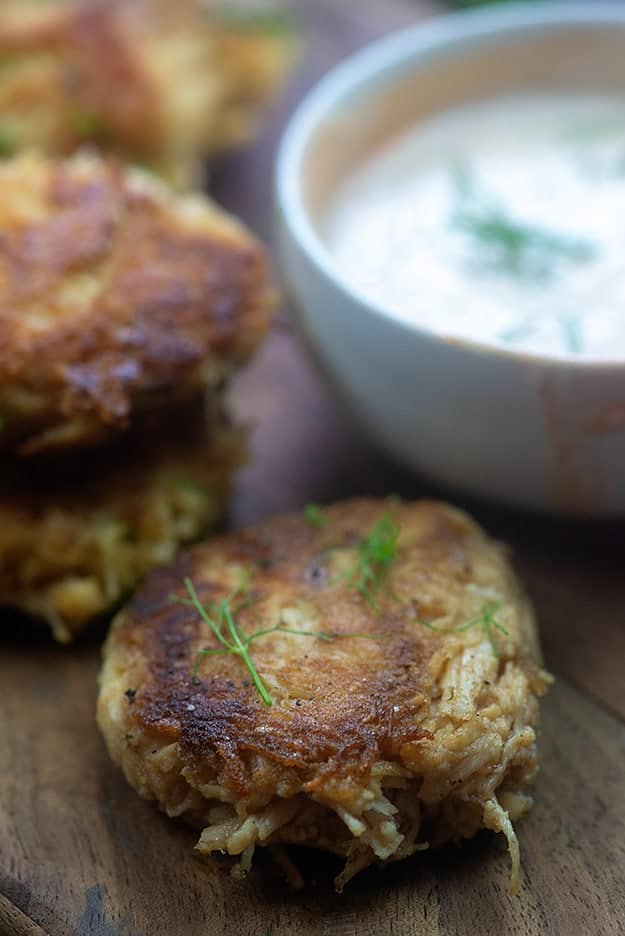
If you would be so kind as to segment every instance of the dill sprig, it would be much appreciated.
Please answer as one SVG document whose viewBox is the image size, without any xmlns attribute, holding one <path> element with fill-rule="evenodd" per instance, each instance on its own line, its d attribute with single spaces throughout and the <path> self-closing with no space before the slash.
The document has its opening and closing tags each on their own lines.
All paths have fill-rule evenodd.
<svg viewBox="0 0 625 936">
<path fill-rule="evenodd" d="M 520 221 L 509 215 L 502 204 L 489 193 L 479 188 L 467 169 L 462 167 L 455 175 L 456 203 L 451 220 L 452 226 L 461 233 L 468 235 L 479 252 L 479 258 L 501 273 L 537 280 L 545 280 L 553 277 L 562 263 L 574 264 L 589 261 L 595 254 L 595 246 L 589 241 Z"/>
<path fill-rule="evenodd" d="M 189 600 L 172 595 L 172 600 L 193 607 L 201 618 L 209 627 L 221 647 L 201 650 L 197 656 L 192 675 L 194 679 L 204 657 L 229 653 L 241 657 L 264 703 L 269 707 L 272 703 L 271 698 L 249 654 L 249 648 L 252 638 L 241 632 L 235 616 L 249 603 L 247 596 L 247 580 L 243 581 L 230 592 L 227 597 L 216 605 L 205 607 L 200 600 L 193 582 L 189 577 L 185 577 L 184 584 L 189 596 Z M 240 596 L 245 600 L 235 608 L 234 603 Z M 229 637 L 223 632 L 226 627 Z"/>
<path fill-rule="evenodd" d="M 514 326 L 500 332 L 497 337 L 501 340 L 511 344 L 530 338 L 545 321 L 553 322 L 559 330 L 565 350 L 573 354 L 580 353 L 583 349 L 583 337 L 582 324 L 573 314 L 563 313 L 557 313 L 546 316 L 528 316 Z"/>
<path fill-rule="evenodd" d="M 329 519 L 317 504 L 311 503 L 304 507 L 304 517 L 310 526 L 320 529 L 328 525 Z"/>
<path fill-rule="evenodd" d="M 250 33 L 260 33 L 279 36 L 294 33 L 296 29 L 295 20 L 289 11 L 278 6 L 259 5 L 251 6 L 245 5 L 227 4 L 222 2 L 211 7 L 210 13 L 219 26 L 231 31 Z"/>
<path fill-rule="evenodd" d="M 495 640 L 494 630 L 508 637 L 509 632 L 496 620 L 496 616 L 501 607 L 501 602 L 495 601 L 485 602 L 477 616 L 462 624 L 452 627 L 440 627 L 423 619 L 418 619 L 418 622 L 430 630 L 442 634 L 462 633 L 478 627 L 487 637 L 496 655 L 498 655 L 498 649 Z"/>
<path fill-rule="evenodd" d="M 375 594 L 382 587 L 392 564 L 397 555 L 400 528 L 390 513 L 386 513 L 376 523 L 369 534 L 358 545 L 358 558 L 355 566 L 341 577 L 347 581 L 350 587 L 354 587 L 377 614 L 379 610 Z"/>
<path fill-rule="evenodd" d="M 296 629 L 279 624 L 268 628 L 259 629 L 248 635 L 241 630 L 237 618 L 239 612 L 253 603 L 250 597 L 247 577 L 219 603 L 205 605 L 201 602 L 193 582 L 189 577 L 185 577 L 184 584 L 189 596 L 188 598 L 172 595 L 170 600 L 194 609 L 208 626 L 220 645 L 215 648 L 206 648 L 198 652 L 192 672 L 192 679 L 196 678 L 201 664 L 206 657 L 227 654 L 232 654 L 241 658 L 264 704 L 269 707 L 272 705 L 272 698 L 250 655 L 250 648 L 253 642 L 270 634 L 279 633 L 310 637 L 327 642 L 352 637 L 371 637 L 375 635 L 361 634 L 341 634 L 315 630 Z"/>
</svg>

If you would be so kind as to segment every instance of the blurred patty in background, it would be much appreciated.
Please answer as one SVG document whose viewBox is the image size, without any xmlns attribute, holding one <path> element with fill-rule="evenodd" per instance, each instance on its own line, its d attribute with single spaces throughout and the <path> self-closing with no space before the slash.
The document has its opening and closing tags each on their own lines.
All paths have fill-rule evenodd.
<svg viewBox="0 0 625 936">
<path fill-rule="evenodd" d="M 8 155 L 33 146 L 53 155 L 68 155 L 87 142 L 150 168 L 179 188 L 191 186 L 200 176 L 203 158 L 245 140 L 253 131 L 260 114 L 280 84 L 292 55 L 293 37 L 288 18 L 280 12 L 198 0 L 5 0 L 0 5 L 0 154 Z"/>
</svg>

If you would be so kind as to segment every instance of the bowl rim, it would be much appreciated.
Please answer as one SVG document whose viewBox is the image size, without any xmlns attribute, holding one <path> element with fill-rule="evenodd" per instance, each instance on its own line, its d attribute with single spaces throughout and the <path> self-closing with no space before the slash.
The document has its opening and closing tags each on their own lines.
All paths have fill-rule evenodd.
<svg viewBox="0 0 625 936">
<path fill-rule="evenodd" d="M 601 0 L 589 8 L 579 0 L 548 0 L 538 6 L 534 0 L 523 0 L 502 6 L 463 10 L 434 16 L 371 42 L 335 66 L 308 91 L 291 116 L 278 148 L 274 179 L 275 198 L 279 215 L 307 258 L 345 297 L 357 303 L 366 314 L 388 320 L 407 333 L 443 343 L 476 355 L 501 357 L 564 370 L 612 370 L 625 368 L 625 351 L 621 357 L 593 357 L 581 354 L 530 351 L 450 334 L 441 334 L 421 324 L 404 319 L 364 294 L 340 270 L 333 260 L 331 251 L 317 231 L 304 204 L 300 182 L 302 162 L 314 133 L 352 93 L 378 78 L 381 86 L 390 85 L 408 68 L 431 55 L 433 59 L 447 55 L 457 47 L 469 49 L 550 30 L 613 26 L 625 29 L 625 7 L 610 0 Z"/>
</svg>

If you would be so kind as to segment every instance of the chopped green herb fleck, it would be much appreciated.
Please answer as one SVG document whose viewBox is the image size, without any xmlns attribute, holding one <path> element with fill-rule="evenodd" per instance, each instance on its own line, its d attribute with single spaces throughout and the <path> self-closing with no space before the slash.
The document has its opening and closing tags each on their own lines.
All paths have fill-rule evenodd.
<svg viewBox="0 0 625 936">
<path fill-rule="evenodd" d="M 560 314 L 555 317 L 551 316 L 539 317 L 527 317 L 516 325 L 499 333 L 498 338 L 503 341 L 511 343 L 516 343 L 529 337 L 537 328 L 540 323 L 546 320 L 554 322 L 560 331 L 565 349 L 572 353 L 580 353 L 583 348 L 583 338 L 581 322 L 572 314 Z"/>
<path fill-rule="evenodd" d="M 328 523 L 330 519 L 326 516 L 318 505 L 311 503 L 304 508 L 304 515 L 307 522 L 312 526 L 318 528 L 324 528 Z"/>
<path fill-rule="evenodd" d="M 222 3 L 215 6 L 211 9 L 211 14 L 219 25 L 229 30 L 240 32 L 272 34 L 280 35 L 294 32 L 296 28 L 293 16 L 287 11 L 278 7 L 264 6 L 251 7 L 247 6 L 227 5 Z"/>
<path fill-rule="evenodd" d="M 88 139 L 103 139 L 107 134 L 107 129 L 106 124 L 102 116 L 96 113 L 87 111 L 75 110 L 70 114 L 70 121 L 72 129 L 78 136 Z"/>
<path fill-rule="evenodd" d="M 506 342 L 514 343 L 529 337 L 535 329 L 536 322 L 531 319 L 526 319 L 518 324 L 508 329 L 501 331 L 498 335 L 499 339 Z"/>
<path fill-rule="evenodd" d="M 478 616 L 462 624 L 452 627 L 441 627 L 422 619 L 418 619 L 419 623 L 436 633 L 449 634 L 466 632 L 477 627 L 486 635 L 496 656 L 499 650 L 496 645 L 494 630 L 508 637 L 509 632 L 495 619 L 502 603 L 495 601 L 491 601 L 484 604 Z"/>
<path fill-rule="evenodd" d="M 10 135 L 4 130 L 0 130 L 0 159 L 8 158 L 14 154 L 16 149 L 15 144 Z"/>
<path fill-rule="evenodd" d="M 479 253 L 479 259 L 502 273 L 537 280 L 545 280 L 554 276 L 560 264 L 588 262 L 595 254 L 595 247 L 591 242 L 546 229 L 517 220 L 507 214 L 505 209 L 497 199 L 477 187 L 469 172 L 464 167 L 455 174 L 456 205 L 451 218 L 452 227 L 469 237 Z"/>
<path fill-rule="evenodd" d="M 208 496 L 206 490 L 199 484 L 191 478 L 185 475 L 179 474 L 173 476 L 173 480 L 177 487 L 184 491 L 200 496 L 204 497 Z"/>
</svg>

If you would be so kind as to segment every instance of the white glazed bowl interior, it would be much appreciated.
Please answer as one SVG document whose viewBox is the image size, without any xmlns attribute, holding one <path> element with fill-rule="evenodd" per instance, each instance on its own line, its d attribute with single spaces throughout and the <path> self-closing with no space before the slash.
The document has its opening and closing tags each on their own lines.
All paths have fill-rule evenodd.
<svg viewBox="0 0 625 936">
<path fill-rule="evenodd" d="M 398 318 L 359 295 L 342 276 L 324 242 L 319 223 L 336 190 L 355 167 L 398 134 L 434 114 L 462 103 L 515 92 L 569 90 L 625 93 L 625 9 L 613 3 L 529 3 L 445 16 L 378 42 L 330 73 L 300 106 L 285 135 L 278 160 L 277 183 L 279 248 L 284 272 L 303 329 L 330 381 L 352 406 L 372 435 L 402 462 L 449 485 L 504 503 L 578 515 L 625 514 L 625 355 L 613 361 L 531 355 L 459 339 L 451 341 Z"/>
</svg>

